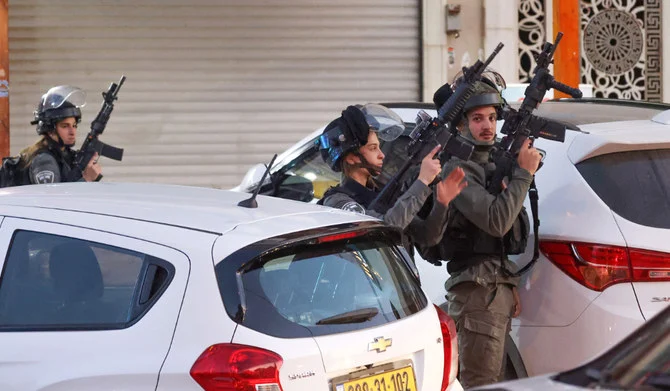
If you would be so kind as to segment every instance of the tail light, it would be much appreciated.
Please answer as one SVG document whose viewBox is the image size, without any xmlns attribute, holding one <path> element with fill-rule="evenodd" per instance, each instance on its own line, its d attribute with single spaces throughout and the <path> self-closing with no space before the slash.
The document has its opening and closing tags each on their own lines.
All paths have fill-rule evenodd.
<svg viewBox="0 0 670 391">
<path fill-rule="evenodd" d="M 316 239 L 317 243 L 324 243 L 342 240 L 350 239 L 362 236 L 367 234 L 367 230 L 358 230 L 356 231 L 347 232 L 341 233 L 328 235 L 319 237 Z"/>
<path fill-rule="evenodd" d="M 446 390 L 449 386 L 456 379 L 458 372 L 458 350 L 456 326 L 452 318 L 436 305 L 435 307 L 440 323 L 443 340 L 444 358 L 443 379 L 441 389 L 442 391 Z"/>
<path fill-rule="evenodd" d="M 629 282 L 662 281 L 670 281 L 670 254 L 645 250 L 633 249 L 626 247 L 581 243 L 572 243 L 548 241 L 540 241 L 540 248 L 543 254 L 553 263 L 572 278 L 589 289 L 600 291 L 616 283 Z"/>
<path fill-rule="evenodd" d="M 190 376 L 206 391 L 282 391 L 279 379 L 279 370 L 283 363 L 282 357 L 271 351 L 251 346 L 236 344 L 223 343 L 210 346 L 198 358 L 191 369 Z"/>
</svg>

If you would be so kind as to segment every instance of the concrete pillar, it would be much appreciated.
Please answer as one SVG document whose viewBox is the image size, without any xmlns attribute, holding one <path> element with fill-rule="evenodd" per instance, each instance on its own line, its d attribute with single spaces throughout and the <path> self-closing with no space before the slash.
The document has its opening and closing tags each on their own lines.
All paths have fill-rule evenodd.
<svg viewBox="0 0 670 391">
<path fill-rule="evenodd" d="M 484 56 L 488 56 L 501 41 L 505 46 L 492 63 L 491 67 L 499 72 L 504 78 L 507 83 L 519 83 L 519 74 L 518 45 L 519 41 L 518 28 L 518 20 L 519 0 L 484 0 L 484 19 L 485 23 L 484 36 Z"/>
<path fill-rule="evenodd" d="M 447 54 L 447 41 L 445 25 L 445 14 L 446 0 L 422 0 L 422 7 L 423 11 L 422 20 L 423 29 L 422 33 L 423 37 L 423 45 L 422 49 L 423 57 L 423 85 L 422 98 L 424 102 L 432 102 L 433 93 L 448 80 L 447 67 L 448 61 Z"/>
<path fill-rule="evenodd" d="M 580 38 L 581 34 L 580 23 L 580 13 L 579 0 L 553 0 L 553 16 L 554 30 L 556 34 L 547 37 L 547 41 L 553 41 L 556 35 L 559 31 L 564 34 L 555 52 L 554 59 L 554 75 L 557 80 L 570 86 L 578 86 L 581 81 L 580 76 L 581 69 L 580 52 Z M 559 91 L 554 91 L 554 98 L 567 98 L 572 96 Z"/>
</svg>

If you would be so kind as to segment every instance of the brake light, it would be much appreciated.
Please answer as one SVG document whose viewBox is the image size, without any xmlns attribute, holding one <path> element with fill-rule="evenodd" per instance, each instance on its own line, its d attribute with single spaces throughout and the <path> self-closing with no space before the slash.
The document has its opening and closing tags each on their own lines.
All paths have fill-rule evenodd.
<svg viewBox="0 0 670 391">
<path fill-rule="evenodd" d="M 317 239 L 317 243 L 333 242 L 334 241 L 349 239 L 357 237 L 364 235 L 367 232 L 363 230 L 355 231 L 335 234 L 319 237 Z"/>
<path fill-rule="evenodd" d="M 670 254 L 617 246 L 582 243 L 573 243 L 549 241 L 540 241 L 540 248 L 543 254 L 560 269 L 581 284 L 590 289 L 600 291 L 615 283 L 670 280 Z"/>
<path fill-rule="evenodd" d="M 191 377 L 206 391 L 282 391 L 279 379 L 279 370 L 284 362 L 281 356 L 271 351 L 247 345 L 222 343 L 211 346 L 204 351 L 196 361 L 190 371 Z"/>
<path fill-rule="evenodd" d="M 442 391 L 446 390 L 449 386 L 456 379 L 458 372 L 458 348 L 456 326 L 452 318 L 436 305 L 434 305 L 439 319 L 443 338 L 444 359 L 443 378 L 441 389 Z"/>
</svg>

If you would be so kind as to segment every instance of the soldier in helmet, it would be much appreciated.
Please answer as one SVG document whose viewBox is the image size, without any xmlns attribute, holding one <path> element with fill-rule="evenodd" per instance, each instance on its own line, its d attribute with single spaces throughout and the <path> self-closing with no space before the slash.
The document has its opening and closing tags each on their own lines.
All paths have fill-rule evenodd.
<svg viewBox="0 0 670 391">
<path fill-rule="evenodd" d="M 431 245 L 436 243 L 441 237 L 442 228 L 441 224 L 446 216 L 446 206 L 467 184 L 463 181 L 464 173 L 459 169 L 455 170 L 444 180 L 436 184 L 436 202 L 429 216 L 424 220 L 419 219 L 416 215 L 432 191 L 429 186 L 441 170 L 439 160 L 433 158 L 439 146 L 422 161 L 418 178 L 387 212 L 383 215 L 367 208 L 380 192 L 372 179 L 381 173 L 384 155 L 380 148 L 380 139 L 390 141 L 398 137 L 404 131 L 404 124 L 399 116 L 384 106 L 372 104 L 361 106 L 348 106 L 341 116 L 330 123 L 325 129 L 319 141 L 320 148 L 323 159 L 334 171 L 343 173 L 343 179 L 339 185 L 328 190 L 320 202 L 324 205 L 370 215 L 381 219 L 390 225 L 403 229 L 409 228 L 415 241 Z M 412 245 L 406 240 L 406 246 L 412 254 Z"/>
<path fill-rule="evenodd" d="M 461 124 L 461 134 L 476 146 L 471 158 L 468 162 L 454 157 L 444 164 L 443 175 L 462 168 L 469 185 L 452 201 L 443 238 L 437 246 L 443 260 L 447 260 L 447 270 L 451 274 L 445 284 L 448 302 L 448 313 L 456 322 L 458 336 L 460 379 L 464 389 L 497 382 L 503 369 L 504 343 L 511 324 L 511 318 L 519 315 L 521 308 L 516 289 L 519 277 L 513 277 L 507 268 L 513 265 L 507 258 L 504 237 L 527 219 L 523 203 L 541 159 L 540 153 L 527 142 L 519 153 L 515 170 L 503 185 L 504 190 L 499 194 L 490 193 L 487 186 L 496 166 L 491 157 L 496 145 L 496 124 L 498 114 L 504 103 L 500 93 L 504 86 L 504 80 L 497 73 L 488 72 L 482 80 L 476 84 L 474 93 L 464 106 Z M 439 89 L 435 96 L 436 104 L 442 94 Z M 523 234 L 527 240 L 527 228 Z"/>
<path fill-rule="evenodd" d="M 85 104 L 85 92 L 77 87 L 67 86 L 58 86 L 50 89 L 47 93 L 43 95 L 34 114 L 34 120 L 30 123 L 37 126 L 37 133 L 40 137 L 35 144 L 24 149 L 21 154 L 25 159 L 23 171 L 27 177 L 25 183 L 36 184 L 56 183 L 69 181 L 73 177 L 80 177 L 79 181 L 98 181 L 102 176 L 97 154 L 88 163 L 81 175 L 72 176 L 71 171 L 77 169 L 73 164 L 74 154 L 72 148 L 75 144 L 78 125 L 81 119 L 81 109 Z"/>
</svg>

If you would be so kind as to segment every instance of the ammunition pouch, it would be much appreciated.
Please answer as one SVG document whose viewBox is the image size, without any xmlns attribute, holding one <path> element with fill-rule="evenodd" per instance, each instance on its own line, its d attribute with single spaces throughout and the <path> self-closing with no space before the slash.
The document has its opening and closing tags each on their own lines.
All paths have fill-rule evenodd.
<svg viewBox="0 0 670 391">
<path fill-rule="evenodd" d="M 525 207 L 521 210 L 511 229 L 501 238 L 495 237 L 486 233 L 474 225 L 458 210 L 451 206 L 448 211 L 447 224 L 442 240 L 436 245 L 431 247 L 424 247 L 417 244 L 417 249 L 422 258 L 434 264 L 443 261 L 448 261 L 447 268 L 450 273 L 465 269 L 476 264 L 478 259 L 483 260 L 487 258 L 480 255 L 489 255 L 493 256 L 521 254 L 525 252 L 530 230 L 530 222 Z"/>
<path fill-rule="evenodd" d="M 511 228 L 503 238 L 503 244 L 506 255 L 515 255 L 524 253 L 527 246 L 530 229 L 530 222 L 528 214 L 525 207 L 522 207 L 522 209 Z"/>
</svg>

